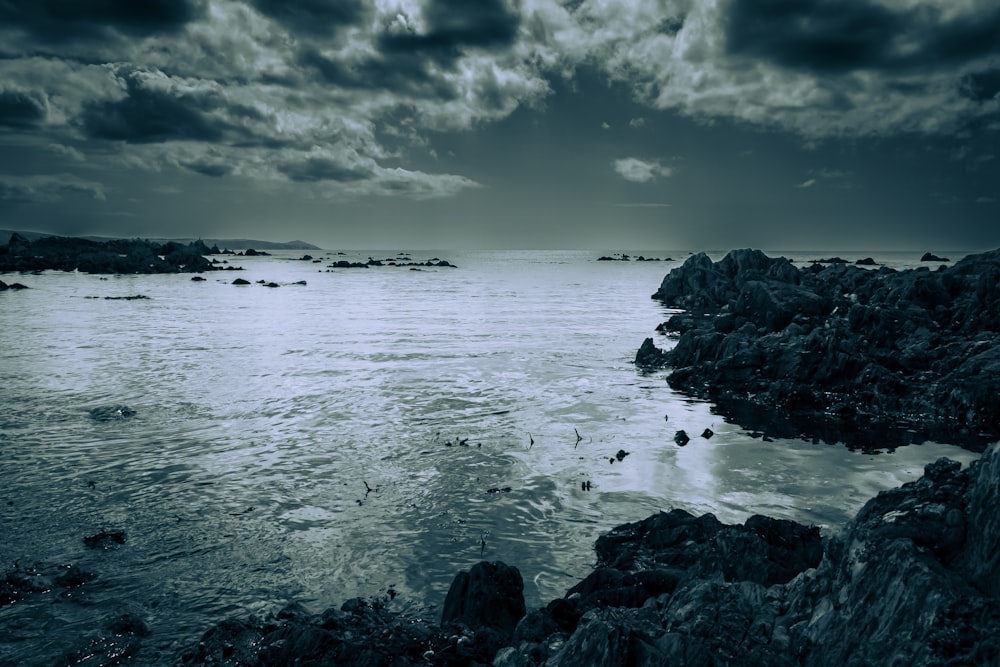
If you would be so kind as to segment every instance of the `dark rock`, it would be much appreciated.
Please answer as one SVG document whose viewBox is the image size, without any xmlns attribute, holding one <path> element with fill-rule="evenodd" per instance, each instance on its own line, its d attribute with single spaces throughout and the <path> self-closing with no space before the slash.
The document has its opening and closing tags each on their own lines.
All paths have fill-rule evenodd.
<svg viewBox="0 0 1000 667">
<path fill-rule="evenodd" d="M 94 637 L 82 648 L 63 657 L 58 664 L 89 665 L 97 665 L 108 666 L 121 664 L 136 656 L 141 647 L 141 638 L 148 636 L 150 631 L 145 622 L 133 613 L 124 613 L 106 618 L 103 633 Z"/>
<path fill-rule="evenodd" d="M 523 582 L 519 570 L 498 561 L 491 563 L 482 560 L 466 572 L 461 572 L 454 578 L 445 600 L 442 611 L 442 623 L 460 622 L 474 630 L 484 628 L 496 630 L 507 640 L 511 639 L 516 626 L 526 612 L 523 594 Z"/>
<path fill-rule="evenodd" d="M 88 547 L 93 548 L 107 549 L 112 548 L 116 545 L 120 545 L 124 544 L 126 540 L 126 536 L 125 531 L 107 531 L 84 537 L 83 541 Z"/>
<path fill-rule="evenodd" d="M 714 436 L 714 431 L 710 428 L 705 428 L 700 436 L 705 439 L 709 439 Z"/>
<path fill-rule="evenodd" d="M 876 266 L 877 262 L 871 257 L 866 257 L 856 261 L 855 264 L 861 266 Z"/>
<path fill-rule="evenodd" d="M 920 261 L 925 262 L 950 262 L 950 259 L 942 257 L 940 257 L 929 252 L 925 252 L 921 257 Z"/>
<path fill-rule="evenodd" d="M 884 267 L 873 270 L 842 264 L 797 269 L 783 258 L 770 259 L 758 251 L 739 250 L 714 263 L 704 254 L 694 255 L 668 274 L 654 296 L 670 307 L 689 309 L 660 325 L 659 330 L 678 334 L 676 345 L 668 352 L 658 351 L 646 340 L 637 356 L 637 365 L 666 364 L 674 368 L 667 381 L 676 390 L 714 401 L 723 415 L 750 429 L 787 437 L 818 438 L 855 447 L 895 446 L 932 438 L 961 444 L 979 450 L 1000 435 L 1000 403 L 994 400 L 1000 388 L 1000 251 L 970 256 L 946 269 L 932 272 L 924 268 L 900 273 Z"/>
<path fill-rule="evenodd" d="M 624 450 L 620 449 L 616 454 L 615 457 L 619 462 L 623 461 L 625 457 L 629 455 L 629 453 Z"/>
<path fill-rule="evenodd" d="M 36 593 L 41 593 L 57 589 L 76 589 L 95 579 L 96 575 L 75 565 L 58 565 L 50 566 L 36 565 L 23 567 L 15 563 L 14 568 L 0 576 L 0 606 L 16 602 Z"/>
<path fill-rule="evenodd" d="M 271 288 L 276 288 L 280 286 L 277 283 L 273 282 L 268 282 L 263 284 L 265 285 L 263 286 Z"/>
<path fill-rule="evenodd" d="M 89 411 L 89 416 L 96 421 L 116 421 L 126 419 L 135 415 L 137 411 L 127 406 L 119 405 L 113 406 L 103 406 L 94 408 Z"/>
<path fill-rule="evenodd" d="M 242 278 L 237 278 L 230 284 L 237 285 L 251 285 L 250 281 L 246 280 Z"/>
<path fill-rule="evenodd" d="M 48 270 L 78 271 L 97 274 L 142 274 L 188 272 L 199 272 L 217 269 L 204 255 L 209 250 L 199 241 L 184 245 L 174 242 L 162 244 L 136 239 L 118 239 L 102 242 L 79 238 L 49 236 L 30 241 L 15 234 L 8 243 L 4 252 L 0 252 L 0 271 L 25 271 Z"/>
<path fill-rule="evenodd" d="M 237 254 L 249 257 L 252 256 L 270 256 L 271 254 L 265 251 L 258 251 L 252 248 L 249 248 L 244 251 Z"/>
<path fill-rule="evenodd" d="M 688 435 L 685 430 L 678 430 L 675 434 L 674 441 L 678 446 L 683 447 L 687 445 L 690 441 L 690 437 Z"/>
<path fill-rule="evenodd" d="M 883 493 L 868 503 L 840 537 L 820 541 L 817 529 L 764 517 L 753 517 L 742 526 L 725 526 L 709 515 L 697 518 L 678 510 L 617 528 L 597 540 L 598 568 L 561 601 L 561 616 L 577 623 L 558 623 L 554 604 L 532 613 L 531 632 L 522 633 L 522 643 L 497 653 L 497 665 L 623 664 L 646 665 L 735 665 L 828 667 L 901 664 L 918 666 L 999 664 L 1000 658 L 1000 607 L 996 587 L 998 523 L 996 505 L 1000 479 L 1000 445 L 996 445 L 966 471 L 946 459 L 927 466 L 924 478 Z M 622 595 L 628 584 L 654 567 L 667 574 L 668 582 L 640 604 L 641 594 Z M 963 542 L 944 535 L 955 526 L 965 526 L 968 537 Z M 972 536 L 985 536 L 984 543 L 975 543 Z"/>
<path fill-rule="evenodd" d="M 656 347 L 652 338 L 646 338 L 636 355 L 635 362 L 637 366 L 648 368 L 654 368 L 661 367 L 667 363 L 668 356 L 666 352 Z"/>
<path fill-rule="evenodd" d="M 197 282 L 205 281 L 206 280 L 204 277 L 200 276 L 195 276 L 191 278 L 192 281 Z"/>
</svg>

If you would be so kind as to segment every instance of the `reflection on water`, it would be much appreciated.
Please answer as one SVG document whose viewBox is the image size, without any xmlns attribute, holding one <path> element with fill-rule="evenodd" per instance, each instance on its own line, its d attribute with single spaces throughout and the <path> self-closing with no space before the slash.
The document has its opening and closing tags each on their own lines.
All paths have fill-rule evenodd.
<svg viewBox="0 0 1000 667">
<path fill-rule="evenodd" d="M 194 284 L 186 276 L 99 277 L 64 273 L 24 277 L 31 290 L 0 296 L 0 405 L 0 505 L 0 564 L 78 565 L 99 575 L 83 588 L 42 593 L 0 609 L 0 662 L 55 657 L 87 645 L 105 617 L 131 610 L 152 627 L 137 664 L 170 662 L 211 624 L 227 616 L 267 612 L 293 598 L 318 611 L 352 596 L 399 591 L 394 605 L 434 615 L 455 572 L 483 558 L 515 564 L 524 574 L 529 607 L 561 595 L 592 566 L 594 538 L 611 527 L 675 506 L 737 522 L 756 512 L 832 527 L 841 524 L 877 491 L 920 476 L 924 464 L 944 454 L 967 462 L 973 455 L 945 445 L 928 444 L 867 456 L 834 446 L 756 439 L 711 412 L 711 406 L 673 394 L 662 373 L 640 374 L 631 363 L 635 350 L 665 314 L 649 297 L 671 264 L 597 263 L 589 253 L 449 254 L 461 268 L 415 272 L 389 268 L 319 273 L 314 264 L 275 258 L 242 258 L 245 279 L 283 282 L 281 289 L 231 286 L 232 273 Z M 85 548 L 82 537 L 112 528 L 128 533 L 125 545 L 105 551 Z M 126 421 L 96 422 L 86 414 L 93 406 L 126 404 L 138 412 Z M 671 438 L 679 428 L 696 437 L 707 426 L 716 434 L 678 449 Z M 85 299 L 141 293 L 150 300 Z"/>
</svg>

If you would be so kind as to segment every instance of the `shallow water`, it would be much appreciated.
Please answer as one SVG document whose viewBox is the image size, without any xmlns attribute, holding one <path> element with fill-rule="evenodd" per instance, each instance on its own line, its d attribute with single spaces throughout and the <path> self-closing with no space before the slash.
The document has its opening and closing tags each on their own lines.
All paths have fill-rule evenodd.
<svg viewBox="0 0 1000 667">
<path fill-rule="evenodd" d="M 245 272 L 209 274 L 202 284 L 182 275 L 109 277 L 49 272 L 17 277 L 32 289 L 0 295 L 0 567 L 77 565 L 98 575 L 81 588 L 40 593 L 0 609 L 0 663 L 49 664 L 101 637 L 104 620 L 129 610 L 151 628 L 132 664 L 173 663 L 214 621 L 272 611 L 293 598 L 318 611 L 352 597 L 398 593 L 391 605 L 408 613 L 435 616 L 454 573 L 483 558 L 517 565 L 524 577 L 529 608 L 561 595 L 593 566 L 593 540 L 611 527 L 673 506 L 735 522 L 759 512 L 831 528 L 840 525 L 876 492 L 920 476 L 924 464 L 944 455 L 967 462 L 975 455 L 945 444 L 926 443 L 876 455 L 799 441 L 763 441 L 712 413 L 710 404 L 680 397 L 665 382 L 666 372 L 642 373 L 632 363 L 636 349 L 668 312 L 649 297 L 674 262 L 596 262 L 591 252 L 440 252 L 460 268 L 407 269 L 391 267 L 322 271 L 325 265 L 293 260 L 302 253 L 233 259 Z M 88 549 L 81 538 L 105 530 L 125 530 L 126 544 L 106 550 Z M 87 410 L 121 403 L 137 411 L 129 420 L 97 422 Z M 678 428 L 696 436 L 708 426 L 716 434 L 679 449 L 671 439 Z M 911 253 L 875 257 L 900 268 L 917 263 Z M 277 289 L 229 284 L 236 277 L 282 283 Z M 149 299 L 105 300 L 140 294 Z"/>
</svg>

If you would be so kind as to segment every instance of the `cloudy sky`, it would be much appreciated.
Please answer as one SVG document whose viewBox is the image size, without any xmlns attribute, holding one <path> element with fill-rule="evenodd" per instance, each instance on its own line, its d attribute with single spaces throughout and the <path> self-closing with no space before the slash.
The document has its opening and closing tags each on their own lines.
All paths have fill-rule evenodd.
<svg viewBox="0 0 1000 667">
<path fill-rule="evenodd" d="M 1000 246 L 1000 9 L 995 0 L 149 0 L 5 0 L 0 3 L 0 227 L 75 234 L 303 239 L 328 247 L 426 248 L 481 247 L 703 248 L 982 249 Z"/>
</svg>

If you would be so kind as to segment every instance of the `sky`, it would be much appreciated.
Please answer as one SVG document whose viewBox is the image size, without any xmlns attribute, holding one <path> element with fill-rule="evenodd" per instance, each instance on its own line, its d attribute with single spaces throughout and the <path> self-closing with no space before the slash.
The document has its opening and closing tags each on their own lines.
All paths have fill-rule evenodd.
<svg viewBox="0 0 1000 667">
<path fill-rule="evenodd" d="M 1000 5 L 994 0 L 152 0 L 5 0 L 0 3 L 0 227 L 71 235 L 299 239 L 330 248 L 482 248 L 725 249 L 729 248 L 974 250 L 1000 247 Z"/>
</svg>

